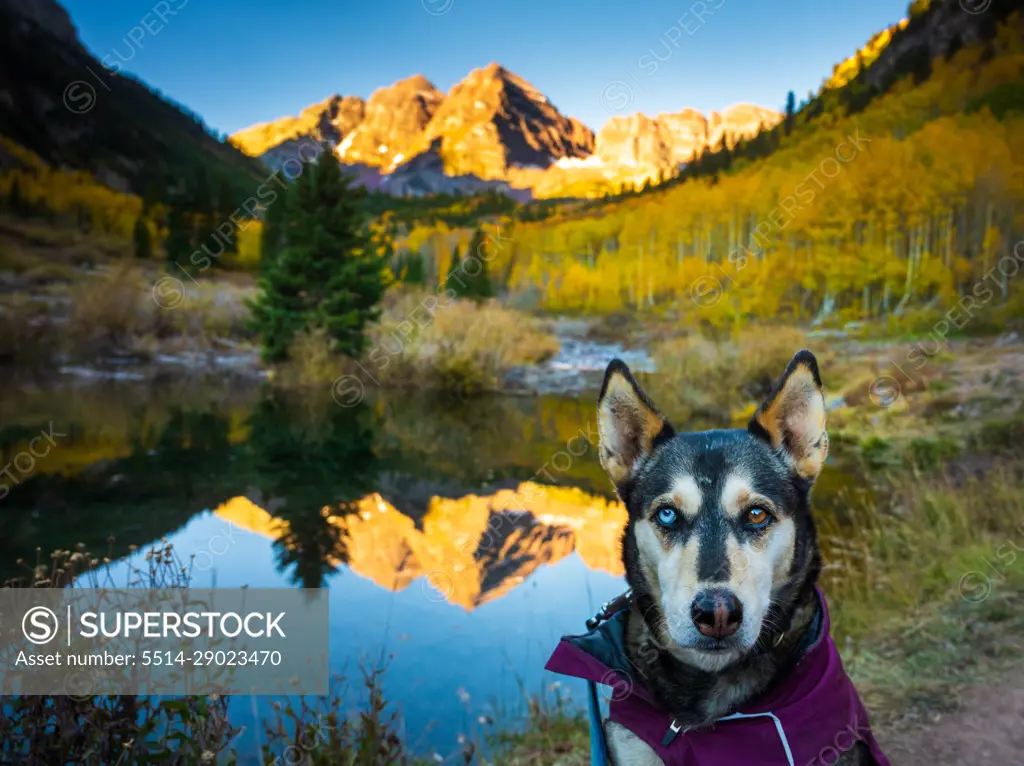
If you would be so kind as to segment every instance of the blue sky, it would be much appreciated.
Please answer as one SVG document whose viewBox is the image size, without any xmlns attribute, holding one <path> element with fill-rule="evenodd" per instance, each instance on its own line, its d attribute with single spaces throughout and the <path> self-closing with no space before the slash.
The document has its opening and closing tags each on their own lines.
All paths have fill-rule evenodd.
<svg viewBox="0 0 1024 766">
<path fill-rule="evenodd" d="M 367 97 L 373 90 L 415 73 L 422 73 L 444 92 L 473 69 L 495 60 L 531 82 L 565 114 L 575 116 L 596 130 L 612 115 L 641 111 L 651 114 L 691 107 L 704 112 L 745 101 L 781 110 L 790 89 L 801 99 L 820 84 L 833 65 L 861 46 L 873 33 L 905 16 L 907 0 L 632 0 L 375 0 L 102 0 L 63 0 L 87 47 L 102 59 L 122 61 L 125 69 L 203 116 L 210 126 L 229 133 L 253 123 L 291 114 L 334 93 Z"/>
</svg>

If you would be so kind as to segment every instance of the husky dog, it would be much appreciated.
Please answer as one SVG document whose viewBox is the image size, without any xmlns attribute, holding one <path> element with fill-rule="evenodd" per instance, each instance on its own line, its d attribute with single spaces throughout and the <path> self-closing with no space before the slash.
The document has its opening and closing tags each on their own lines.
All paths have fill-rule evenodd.
<svg viewBox="0 0 1024 766">
<path fill-rule="evenodd" d="M 775 388 L 754 414 L 747 428 L 678 434 L 644 393 L 624 363 L 616 359 L 608 367 L 598 401 L 600 460 L 629 513 L 621 547 L 631 596 L 607 624 L 583 636 L 565 637 L 547 667 L 613 687 L 610 716 L 603 725 L 605 757 L 617 766 L 673 764 L 888 764 L 870 731 L 865 712 L 828 635 L 827 607 L 816 584 L 822 562 L 809 502 L 811 489 L 828 453 L 825 405 L 816 357 L 804 349 L 794 356 Z"/>
</svg>

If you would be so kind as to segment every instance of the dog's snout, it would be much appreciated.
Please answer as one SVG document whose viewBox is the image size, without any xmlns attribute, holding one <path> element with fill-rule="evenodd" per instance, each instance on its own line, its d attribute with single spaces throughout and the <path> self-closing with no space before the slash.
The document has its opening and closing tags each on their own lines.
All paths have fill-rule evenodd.
<svg viewBox="0 0 1024 766">
<path fill-rule="evenodd" d="M 737 631 L 742 621 L 742 606 L 734 594 L 726 589 L 711 589 L 698 593 L 691 606 L 691 615 L 694 623 L 702 635 L 718 639 L 728 637 Z"/>
</svg>

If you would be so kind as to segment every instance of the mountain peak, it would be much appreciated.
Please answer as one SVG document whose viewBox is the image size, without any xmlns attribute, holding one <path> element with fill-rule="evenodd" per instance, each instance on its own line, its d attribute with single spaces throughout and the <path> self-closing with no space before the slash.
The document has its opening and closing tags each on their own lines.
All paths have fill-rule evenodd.
<svg viewBox="0 0 1024 766">
<path fill-rule="evenodd" d="M 440 95 L 440 91 L 436 87 L 425 75 L 418 73 L 397 81 L 390 86 L 378 89 L 375 93 L 382 91 L 414 91 L 421 90 Z"/>
<path fill-rule="evenodd" d="M 335 145 L 362 121 L 366 106 L 365 102 L 359 97 L 335 94 L 305 108 L 295 117 L 290 116 L 248 127 L 233 134 L 229 139 L 237 148 L 252 156 L 259 156 L 287 141 L 308 136 Z"/>
<path fill-rule="evenodd" d="M 347 162 L 357 162 L 390 170 L 412 155 L 412 146 L 417 144 L 427 125 L 444 100 L 444 95 L 423 74 L 416 74 L 374 91 L 366 103 L 365 112 L 357 127 L 342 140 L 337 149 L 338 157 Z"/>
<path fill-rule="evenodd" d="M 585 157 L 593 150 L 593 132 L 560 113 L 541 92 L 528 82 L 496 62 L 492 62 L 483 68 L 471 71 L 462 81 L 454 85 L 428 125 L 421 145 L 424 149 L 440 138 L 440 151 L 447 172 L 457 175 L 472 174 L 484 179 L 504 179 L 510 167 L 546 168 L 562 157 Z"/>
</svg>

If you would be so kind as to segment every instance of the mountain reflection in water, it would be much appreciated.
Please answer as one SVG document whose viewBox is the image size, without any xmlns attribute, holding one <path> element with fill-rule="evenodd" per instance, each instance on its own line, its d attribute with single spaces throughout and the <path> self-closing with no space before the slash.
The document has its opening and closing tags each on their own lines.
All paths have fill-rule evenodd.
<svg viewBox="0 0 1024 766">
<path fill-rule="evenodd" d="M 432 497 L 422 517 L 415 520 L 402 513 L 377 492 L 358 501 L 354 512 L 337 515 L 326 505 L 320 513 L 340 533 L 349 569 L 390 591 L 402 590 L 418 578 L 426 578 L 437 595 L 469 611 L 500 597 L 527 578 L 541 565 L 555 563 L 576 551 L 587 567 L 621 577 L 623 570 L 618 545 L 627 514 L 623 506 L 575 488 L 552 487 L 524 481 L 514 489 L 501 490 L 489 495 L 470 495 L 459 498 Z M 236 527 L 277 540 L 290 538 L 289 522 L 262 509 L 245 496 L 233 498 L 216 509 L 218 516 Z M 330 562 L 332 566 L 342 563 L 340 556 Z"/>
<path fill-rule="evenodd" d="M 524 712 L 521 688 L 534 694 L 553 681 L 542 667 L 561 633 L 578 632 L 600 603 L 624 589 L 617 545 L 626 513 L 613 496 L 586 435 L 594 431 L 591 397 L 478 398 L 470 401 L 379 398 L 354 408 L 340 408 L 329 398 L 276 396 L 257 389 L 196 386 L 154 389 L 138 385 L 108 384 L 6 394 L 0 403 L 0 447 L 15 455 L 23 438 L 51 422 L 65 435 L 32 477 L 13 489 L 2 506 L 5 534 L 0 540 L 0 578 L 27 574 L 23 561 L 48 560 L 48 551 L 84 546 L 99 556 L 109 553 L 111 581 L 127 582 L 133 544 L 142 550 L 164 538 L 192 566 L 193 584 L 199 587 L 330 587 L 332 667 L 351 678 L 352 709 L 359 702 L 358 664 L 386 661 L 385 693 L 404 719 L 409 739 L 420 751 L 454 752 L 459 735 L 480 736 L 479 716 Z M 250 731 L 240 748 L 256 748 L 259 727 L 253 718 L 268 710 L 269 699 L 232 699 L 232 715 Z M 549 462 L 572 441 L 571 459 Z"/>
</svg>

